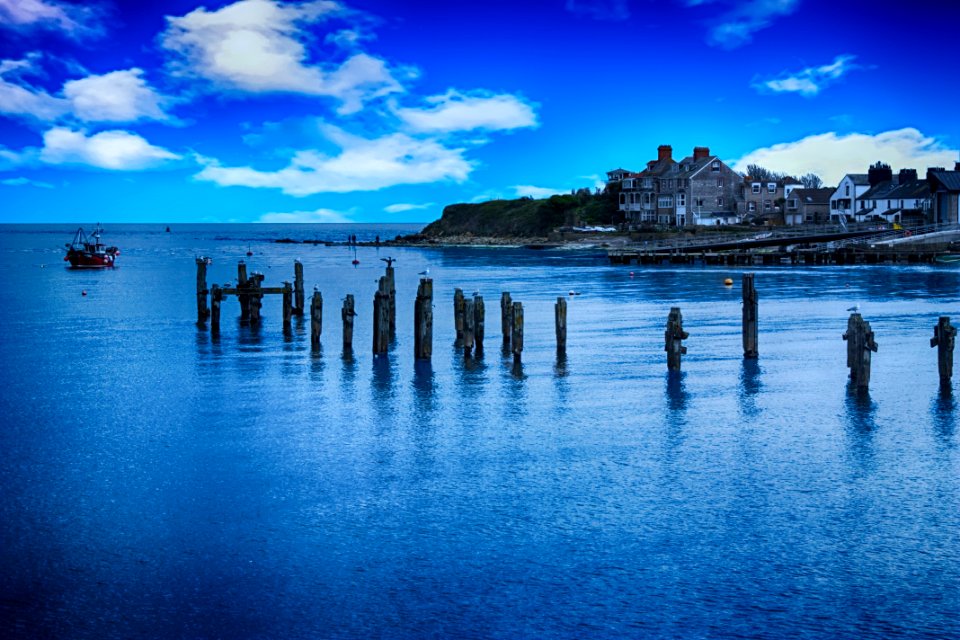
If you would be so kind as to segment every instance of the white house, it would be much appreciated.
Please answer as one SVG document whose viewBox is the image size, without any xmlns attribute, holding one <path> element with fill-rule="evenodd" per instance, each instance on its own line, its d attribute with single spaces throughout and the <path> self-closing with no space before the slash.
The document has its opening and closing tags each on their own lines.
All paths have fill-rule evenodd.
<svg viewBox="0 0 960 640">
<path fill-rule="evenodd" d="M 855 216 L 856 212 L 860 207 L 859 202 L 860 197 L 870 189 L 868 174 L 847 174 L 840 182 L 830 199 L 830 214 L 831 222 L 839 222 L 842 215 L 844 223 Z"/>
</svg>

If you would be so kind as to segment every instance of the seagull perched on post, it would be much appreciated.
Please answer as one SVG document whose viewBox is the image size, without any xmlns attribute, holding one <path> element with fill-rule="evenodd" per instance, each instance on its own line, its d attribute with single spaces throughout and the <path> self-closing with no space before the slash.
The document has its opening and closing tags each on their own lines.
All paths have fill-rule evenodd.
<svg viewBox="0 0 960 640">
<path fill-rule="evenodd" d="M 860 311 L 860 307 L 859 303 L 857 303 L 847 309 L 847 311 L 857 313 Z"/>
<path fill-rule="evenodd" d="M 429 275 L 430 271 L 429 268 L 426 268 L 426 269 L 418 273 L 418 275 L 424 276 Z"/>
</svg>

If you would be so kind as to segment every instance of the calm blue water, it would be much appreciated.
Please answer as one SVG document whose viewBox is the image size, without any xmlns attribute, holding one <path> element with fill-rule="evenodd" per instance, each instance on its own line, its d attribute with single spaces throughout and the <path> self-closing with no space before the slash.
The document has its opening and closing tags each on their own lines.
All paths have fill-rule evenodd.
<svg viewBox="0 0 960 640">
<path fill-rule="evenodd" d="M 213 226 L 109 225 L 105 239 L 121 247 L 118 269 L 106 271 L 65 270 L 61 251 L 74 226 L 0 226 L 0 268 L 5 277 L 0 353 L 0 636 L 22 638 L 483 638 L 586 637 L 943 638 L 960 636 L 960 441 L 956 395 L 940 394 L 931 338 L 938 314 L 960 319 L 960 270 L 955 267 L 757 267 L 761 325 L 759 363 L 744 364 L 741 353 L 739 270 L 726 267 L 612 267 L 596 252 L 359 248 L 357 269 L 348 247 L 271 244 L 270 238 L 330 239 L 387 237 L 416 230 L 417 226 Z M 230 283 L 248 246 L 270 286 L 292 277 L 294 258 L 303 260 L 308 292 L 319 285 L 325 301 L 322 351 L 311 355 L 308 321 L 283 338 L 279 295 L 266 298 L 259 332 L 239 326 L 237 302 L 226 301 L 220 340 L 195 325 L 195 254 L 212 256 L 209 282 Z M 843 332 L 851 303 L 859 301 L 879 343 L 868 397 L 847 391 Z M 397 257 L 398 337 L 388 359 L 375 362 L 370 352 L 372 298 L 385 256 Z M 453 348 L 452 291 L 481 291 L 487 303 L 487 354 L 469 363 Z M 418 272 L 428 267 L 436 287 L 433 367 L 419 370 L 412 361 L 412 312 Z M 525 303 L 526 343 L 520 376 L 499 350 L 499 291 Z M 671 305 L 681 306 L 690 338 L 680 379 L 667 377 L 662 332 Z M 354 358 L 341 357 L 339 306 L 346 292 L 358 299 Z M 567 358 L 558 360 L 553 337 L 553 302 L 571 289 Z"/>
</svg>

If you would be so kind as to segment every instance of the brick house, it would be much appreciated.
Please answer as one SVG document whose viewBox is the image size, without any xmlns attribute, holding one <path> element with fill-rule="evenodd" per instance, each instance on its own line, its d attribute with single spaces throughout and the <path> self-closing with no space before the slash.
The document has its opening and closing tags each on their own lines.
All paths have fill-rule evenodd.
<svg viewBox="0 0 960 640">
<path fill-rule="evenodd" d="M 718 224 L 737 220 L 738 202 L 742 177 L 709 151 L 708 147 L 695 147 L 692 155 L 677 161 L 672 158 L 672 146 L 660 145 L 657 159 L 649 161 L 643 172 L 626 174 L 621 181 L 620 208 L 630 223 L 682 226 L 689 224 Z"/>
<path fill-rule="evenodd" d="M 741 207 L 741 213 L 745 219 L 762 220 L 777 224 L 787 223 L 784 217 L 784 205 L 792 191 L 802 187 L 802 183 L 791 177 L 778 180 L 760 180 L 747 175 L 743 180 L 743 191 Z"/>
</svg>

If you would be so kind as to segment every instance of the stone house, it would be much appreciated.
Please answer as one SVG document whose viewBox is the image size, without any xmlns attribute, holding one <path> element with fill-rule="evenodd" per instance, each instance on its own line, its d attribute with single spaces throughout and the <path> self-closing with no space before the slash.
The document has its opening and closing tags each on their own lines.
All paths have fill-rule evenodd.
<svg viewBox="0 0 960 640">
<path fill-rule="evenodd" d="M 784 221 L 786 225 L 813 224 L 824 224 L 829 222 L 830 204 L 830 198 L 835 189 L 830 188 L 821 188 L 815 189 L 797 188 L 792 189 L 785 202 Z"/>
<path fill-rule="evenodd" d="M 692 154 L 678 161 L 673 159 L 671 145 L 660 145 L 657 159 L 649 161 L 643 171 L 626 175 L 621 182 L 620 208 L 630 223 L 682 226 L 689 224 L 717 224 L 737 220 L 737 206 L 742 177 L 704 147 L 695 147 Z"/>
<path fill-rule="evenodd" d="M 741 212 L 746 219 L 756 220 L 760 219 L 778 224 L 784 224 L 786 221 L 784 217 L 784 206 L 792 191 L 802 187 L 802 183 L 792 177 L 788 177 L 781 180 L 759 180 L 747 175 L 743 180 L 743 192 L 741 208 Z"/>
</svg>

